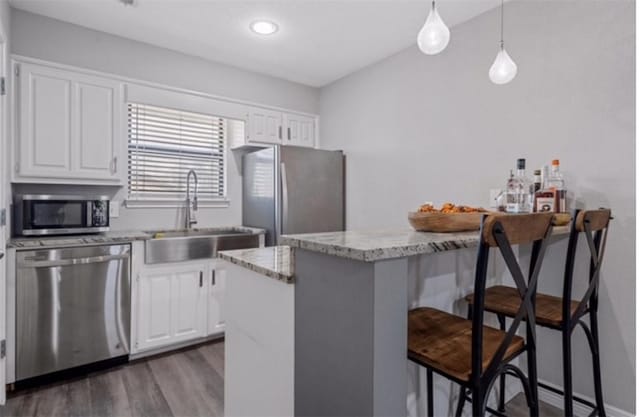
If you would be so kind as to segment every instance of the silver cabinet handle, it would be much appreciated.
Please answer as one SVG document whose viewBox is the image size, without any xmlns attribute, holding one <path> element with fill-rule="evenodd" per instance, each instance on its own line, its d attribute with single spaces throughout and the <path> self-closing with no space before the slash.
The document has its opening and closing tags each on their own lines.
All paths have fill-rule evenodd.
<svg viewBox="0 0 640 417">
<path fill-rule="evenodd" d="M 291 128 L 289 127 L 287 128 L 288 136 L 288 140 L 291 140 Z"/>
<path fill-rule="evenodd" d="M 118 162 L 117 156 L 114 156 L 112 159 L 111 166 L 112 174 L 116 174 L 117 172 L 117 160 Z"/>
<path fill-rule="evenodd" d="M 128 259 L 130 254 L 119 254 L 117 255 L 109 255 L 90 257 L 55 260 L 34 260 L 31 262 L 22 262 L 18 264 L 18 267 L 25 268 L 35 268 L 50 267 L 65 266 L 86 264 L 107 262 L 113 260 Z"/>
<path fill-rule="evenodd" d="M 279 126 L 278 129 L 278 135 L 279 139 L 282 139 L 282 126 Z"/>
<path fill-rule="evenodd" d="M 281 164 L 281 171 L 282 193 L 282 233 L 286 233 L 286 226 L 288 222 L 289 201 L 288 196 L 288 189 L 287 182 L 286 167 L 284 161 Z"/>
<path fill-rule="evenodd" d="M 200 271 L 199 276 L 199 286 L 202 287 L 203 285 L 203 271 Z"/>
<path fill-rule="evenodd" d="M 213 287 L 216 283 L 215 270 L 212 270 L 211 273 L 211 284 Z"/>
</svg>

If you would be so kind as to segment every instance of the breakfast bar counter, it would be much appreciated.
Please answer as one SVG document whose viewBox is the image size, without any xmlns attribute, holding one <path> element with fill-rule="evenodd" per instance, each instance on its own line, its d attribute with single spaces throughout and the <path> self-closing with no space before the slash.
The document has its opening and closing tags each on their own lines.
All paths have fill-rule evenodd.
<svg viewBox="0 0 640 417">
<path fill-rule="evenodd" d="M 457 301 L 471 291 L 475 266 L 475 249 L 479 241 L 479 232 L 449 233 L 425 233 L 403 229 L 376 231 L 353 231 L 283 236 L 282 242 L 285 246 L 248 251 L 222 252 L 218 256 L 226 260 L 228 309 L 226 321 L 225 415 L 368 416 L 403 416 L 416 414 L 416 403 L 424 390 L 413 384 L 407 359 L 407 310 L 418 305 L 435 305 L 448 311 L 455 310 Z M 277 265 L 276 257 L 282 261 L 284 253 L 289 259 L 288 280 L 271 279 L 258 264 Z M 500 282 L 505 268 L 496 261 L 490 271 L 492 282 Z M 555 227 L 556 241 L 569 233 L 569 227 Z M 261 314 L 248 317 L 246 312 L 249 305 Z M 436 415 L 450 415 L 450 409 L 436 410 Z M 450 401 L 435 401 L 445 408 Z M 254 400 L 244 402 L 248 395 Z"/>
</svg>

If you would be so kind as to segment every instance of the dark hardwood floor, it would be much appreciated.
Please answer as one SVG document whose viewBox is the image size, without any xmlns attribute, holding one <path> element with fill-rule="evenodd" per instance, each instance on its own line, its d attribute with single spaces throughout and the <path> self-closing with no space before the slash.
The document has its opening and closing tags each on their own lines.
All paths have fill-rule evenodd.
<svg viewBox="0 0 640 417">
<path fill-rule="evenodd" d="M 529 417 L 529 410 L 527 406 L 526 399 L 523 393 L 520 393 L 507 403 L 505 413 L 510 416 L 515 417 Z M 539 417 L 561 417 L 564 415 L 563 411 L 540 400 L 539 407 Z"/>
<path fill-rule="evenodd" d="M 118 367 L 74 379 L 8 394 L 6 406 L 0 408 L 0 417 L 19 416 L 67 416 L 88 417 L 109 416 L 120 417 L 147 416 L 151 417 L 188 416 L 223 416 L 224 402 L 224 342 L 219 341 L 137 361 Z"/>
<path fill-rule="evenodd" d="M 146 359 L 135 361 L 125 365 L 48 385 L 9 393 L 6 406 L 0 408 L 0 417 L 103 417 L 132 417 L 136 416 L 155 417 L 169 417 L 224 416 L 224 341 L 217 341 Z M 525 417 L 529 415 L 524 397 L 521 393 L 508 404 L 507 414 L 516 417 Z M 540 417 L 562 417 L 562 411 L 541 403 Z"/>
</svg>

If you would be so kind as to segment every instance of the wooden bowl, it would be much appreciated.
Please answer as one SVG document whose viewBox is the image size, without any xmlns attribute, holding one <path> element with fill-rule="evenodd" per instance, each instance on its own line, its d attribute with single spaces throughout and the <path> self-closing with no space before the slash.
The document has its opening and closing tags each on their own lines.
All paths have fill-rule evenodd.
<svg viewBox="0 0 640 417">
<path fill-rule="evenodd" d="M 488 213 L 439 213 L 417 212 L 410 212 L 408 216 L 409 223 L 416 231 L 444 233 L 470 231 L 480 230 L 482 216 Z"/>
<path fill-rule="evenodd" d="M 553 225 L 556 226 L 563 226 L 569 224 L 571 220 L 571 214 L 569 213 L 556 213 L 554 214 Z"/>
</svg>

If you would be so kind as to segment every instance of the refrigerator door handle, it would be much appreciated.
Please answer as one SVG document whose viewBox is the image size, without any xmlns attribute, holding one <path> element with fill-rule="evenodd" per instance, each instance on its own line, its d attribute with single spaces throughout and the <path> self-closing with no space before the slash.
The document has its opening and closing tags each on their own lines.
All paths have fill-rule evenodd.
<svg viewBox="0 0 640 417">
<path fill-rule="evenodd" d="M 285 232 L 285 228 L 288 222 L 289 201 L 288 194 L 287 178 L 286 171 L 286 167 L 284 161 L 280 165 L 281 180 L 282 186 L 282 216 L 281 233 L 284 234 Z"/>
</svg>

